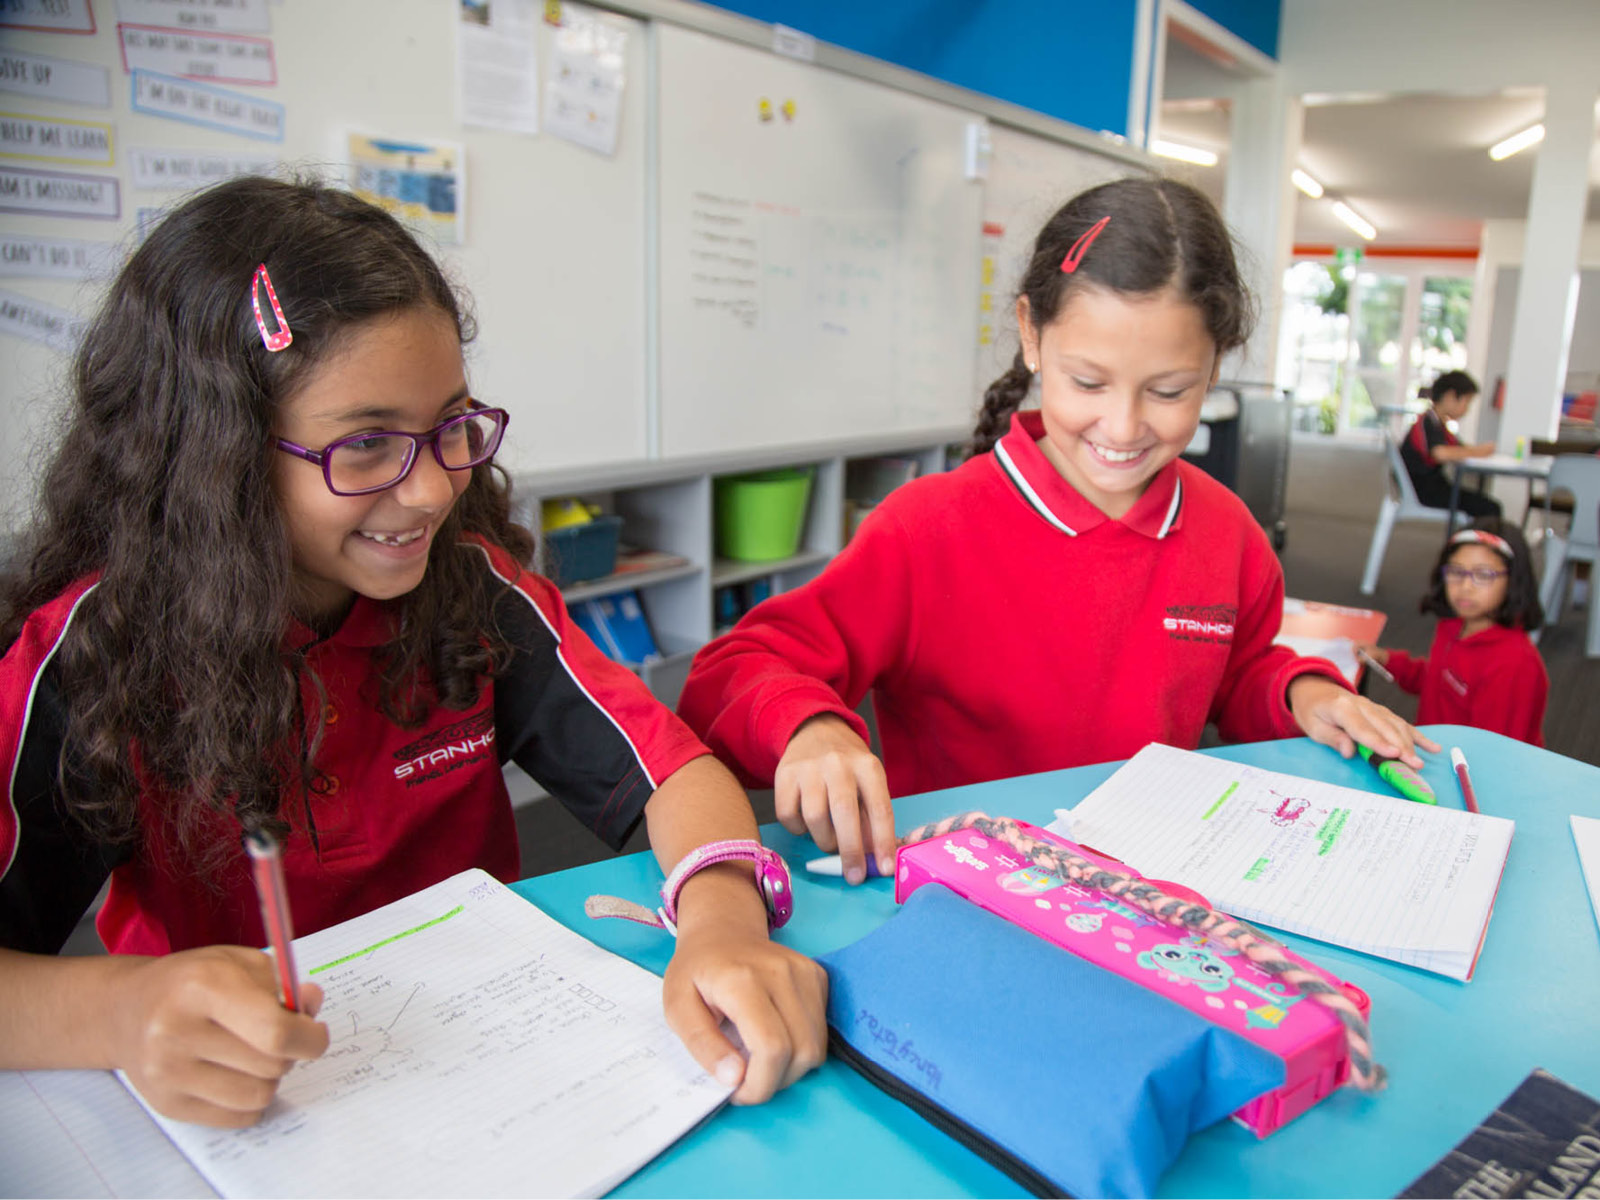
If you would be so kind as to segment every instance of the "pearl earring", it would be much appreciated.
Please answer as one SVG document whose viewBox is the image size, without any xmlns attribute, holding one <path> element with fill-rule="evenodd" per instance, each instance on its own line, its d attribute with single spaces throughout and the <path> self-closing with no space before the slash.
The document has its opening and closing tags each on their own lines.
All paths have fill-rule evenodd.
<svg viewBox="0 0 1600 1200">
<path fill-rule="evenodd" d="M 1030 373 L 1037 373 L 1038 368 L 1036 364 L 1030 362 L 1026 364 L 1027 368 Z"/>
</svg>

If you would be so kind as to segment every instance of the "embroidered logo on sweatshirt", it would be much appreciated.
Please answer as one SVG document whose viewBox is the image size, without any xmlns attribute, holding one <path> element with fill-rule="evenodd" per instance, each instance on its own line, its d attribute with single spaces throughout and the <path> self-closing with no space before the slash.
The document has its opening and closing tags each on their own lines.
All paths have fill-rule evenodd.
<svg viewBox="0 0 1600 1200">
<path fill-rule="evenodd" d="M 492 752 L 494 733 L 492 711 L 486 710 L 453 725 L 433 732 L 394 752 L 394 758 L 400 760 L 393 773 L 397 780 L 404 780 L 408 787 L 440 777 Z"/>
<path fill-rule="evenodd" d="M 1202 606 L 1169 606 L 1162 622 L 1163 628 L 1173 639 L 1226 644 L 1233 640 L 1237 611 L 1236 605 L 1220 605 Z"/>
</svg>

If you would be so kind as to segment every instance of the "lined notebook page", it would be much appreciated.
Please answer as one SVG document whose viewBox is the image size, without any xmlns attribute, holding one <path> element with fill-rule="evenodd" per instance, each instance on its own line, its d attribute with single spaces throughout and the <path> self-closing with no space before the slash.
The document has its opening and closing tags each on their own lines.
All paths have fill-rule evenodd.
<svg viewBox="0 0 1600 1200">
<path fill-rule="evenodd" d="M 303 977 L 322 984 L 332 1045 L 323 1057 L 292 1069 L 263 1122 L 247 1131 L 220 1131 L 156 1118 L 222 1196 L 596 1196 L 616 1185 L 720 1106 L 730 1093 L 696 1065 L 664 1023 L 660 979 L 566 929 L 482 871 L 473 869 L 346 924 L 295 940 L 295 955 Z"/>
<path fill-rule="evenodd" d="M 1430 806 L 1272 772 L 1154 743 L 1131 759 L 1051 829 L 1126 862 L 1148 877 L 1182 883 L 1206 895 L 1214 906 L 1235 916 L 1454 977 L 1470 978 L 1514 831 L 1511 820 Z"/>
</svg>

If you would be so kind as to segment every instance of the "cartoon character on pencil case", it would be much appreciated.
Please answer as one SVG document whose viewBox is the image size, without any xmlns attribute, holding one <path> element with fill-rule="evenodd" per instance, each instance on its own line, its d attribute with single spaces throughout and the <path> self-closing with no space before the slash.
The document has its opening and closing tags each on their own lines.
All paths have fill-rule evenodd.
<svg viewBox="0 0 1600 1200">
<path fill-rule="evenodd" d="M 1001 888 L 1010 893 L 1025 895 L 1036 895 L 1063 886 L 1065 881 L 1058 875 L 1030 866 L 1012 872 L 1001 877 L 998 881 Z"/>
<path fill-rule="evenodd" d="M 1178 943 L 1159 943 L 1138 955 L 1137 960 L 1140 966 L 1157 972 L 1160 977 L 1181 987 L 1192 983 L 1204 991 L 1217 992 L 1227 990 L 1234 978 L 1234 970 L 1211 947 L 1192 937 L 1186 937 Z"/>
</svg>

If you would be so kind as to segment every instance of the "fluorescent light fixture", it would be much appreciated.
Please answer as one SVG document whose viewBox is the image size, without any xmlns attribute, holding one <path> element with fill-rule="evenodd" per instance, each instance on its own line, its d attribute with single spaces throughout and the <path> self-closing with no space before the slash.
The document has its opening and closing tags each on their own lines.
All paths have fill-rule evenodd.
<svg viewBox="0 0 1600 1200">
<path fill-rule="evenodd" d="M 1291 173 L 1291 178 L 1295 186 L 1310 198 L 1320 198 L 1324 192 L 1323 186 L 1313 177 L 1303 169 L 1295 168 Z"/>
<path fill-rule="evenodd" d="M 1545 126 L 1540 122 L 1497 143 L 1490 148 L 1488 153 L 1492 160 L 1500 161 L 1538 143 L 1545 137 Z"/>
<path fill-rule="evenodd" d="M 1375 238 L 1377 231 L 1373 225 L 1363 218 L 1342 201 L 1333 201 L 1332 208 L 1334 214 L 1346 225 L 1364 239 L 1369 241 Z"/>
<path fill-rule="evenodd" d="M 1149 148 L 1152 153 L 1206 167 L 1215 166 L 1218 161 L 1218 155 L 1211 151 L 1158 139 L 1152 139 L 1149 144 Z"/>
</svg>

